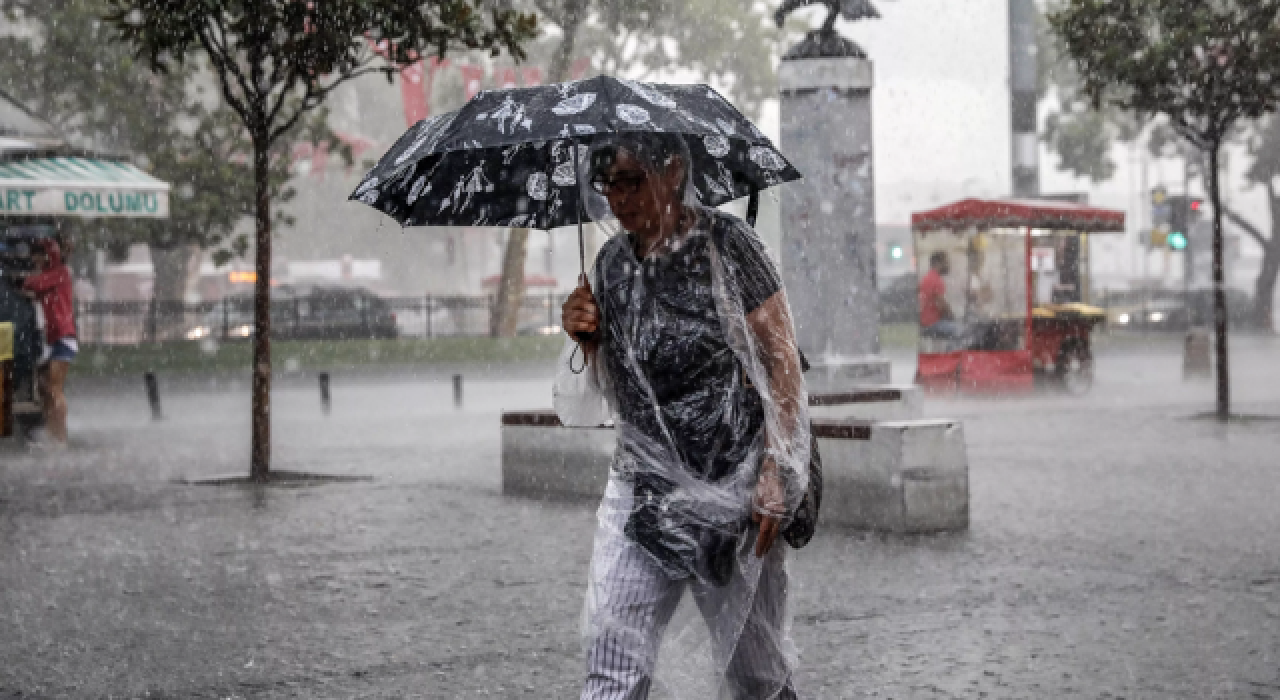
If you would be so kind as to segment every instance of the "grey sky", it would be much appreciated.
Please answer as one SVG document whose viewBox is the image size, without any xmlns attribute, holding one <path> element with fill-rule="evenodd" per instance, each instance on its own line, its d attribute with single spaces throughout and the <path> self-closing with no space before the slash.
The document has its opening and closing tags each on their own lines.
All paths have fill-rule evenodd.
<svg viewBox="0 0 1280 700">
<path fill-rule="evenodd" d="M 911 211 L 964 195 L 997 196 L 1009 189 L 1009 127 L 1007 74 L 1006 3 L 1002 0 L 906 0 L 877 3 L 883 19 L 841 24 L 839 29 L 865 49 L 876 66 L 873 109 L 878 221 L 891 223 L 906 222 Z M 813 8 L 806 13 L 815 25 L 825 11 Z"/>
</svg>

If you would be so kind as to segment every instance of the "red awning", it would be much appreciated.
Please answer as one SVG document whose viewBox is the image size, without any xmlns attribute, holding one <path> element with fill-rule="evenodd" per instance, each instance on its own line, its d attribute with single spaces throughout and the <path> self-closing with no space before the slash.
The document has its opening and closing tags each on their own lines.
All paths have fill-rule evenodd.
<svg viewBox="0 0 1280 700">
<path fill-rule="evenodd" d="M 1072 203 L 1047 200 L 992 200 L 966 199 L 931 210 L 912 213 L 912 227 L 914 231 L 959 230 L 975 227 L 979 229 L 997 227 L 1025 227 L 1086 232 L 1123 232 L 1125 227 L 1125 215 L 1123 211 L 1091 207 Z"/>
</svg>

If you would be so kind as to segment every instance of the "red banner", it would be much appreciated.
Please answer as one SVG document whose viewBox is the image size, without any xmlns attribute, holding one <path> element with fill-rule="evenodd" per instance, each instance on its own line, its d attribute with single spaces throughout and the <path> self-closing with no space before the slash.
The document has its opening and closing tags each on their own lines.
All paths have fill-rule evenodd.
<svg viewBox="0 0 1280 700">
<path fill-rule="evenodd" d="M 429 115 L 428 95 L 424 81 L 424 68 L 422 60 L 410 65 L 402 67 L 400 71 L 400 85 L 406 121 L 408 125 L 414 124 Z"/>
</svg>

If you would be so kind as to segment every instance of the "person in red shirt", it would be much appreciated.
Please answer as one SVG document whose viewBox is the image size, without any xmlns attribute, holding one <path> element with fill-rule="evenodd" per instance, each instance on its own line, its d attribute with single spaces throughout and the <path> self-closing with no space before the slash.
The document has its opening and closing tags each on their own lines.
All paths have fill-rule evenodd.
<svg viewBox="0 0 1280 700">
<path fill-rule="evenodd" d="M 949 274 L 950 270 L 949 258 L 945 252 L 938 251 L 931 254 L 929 259 L 930 267 L 929 271 L 920 282 L 918 290 L 919 315 L 922 334 L 930 337 L 957 338 L 960 334 L 960 328 L 954 317 L 952 310 L 946 298 L 946 284 L 943 278 Z"/>
<path fill-rule="evenodd" d="M 41 368 L 41 384 L 48 435 L 55 444 L 65 445 L 67 440 L 67 408 L 64 391 L 65 380 L 71 363 L 78 352 L 74 315 L 72 278 L 69 268 L 63 263 L 59 246 L 53 239 L 42 242 L 32 257 L 37 270 L 24 281 L 23 289 L 41 304 L 45 319 L 45 332 L 48 349 Z"/>
</svg>

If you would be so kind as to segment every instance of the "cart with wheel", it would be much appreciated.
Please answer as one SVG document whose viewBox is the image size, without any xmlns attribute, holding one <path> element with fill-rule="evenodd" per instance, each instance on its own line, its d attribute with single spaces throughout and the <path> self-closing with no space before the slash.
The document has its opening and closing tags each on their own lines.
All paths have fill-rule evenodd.
<svg viewBox="0 0 1280 700">
<path fill-rule="evenodd" d="M 916 381 L 928 390 L 986 393 L 1017 393 L 1030 391 L 1038 385 L 1058 385 L 1073 393 L 1085 393 L 1093 380 L 1092 329 L 1104 319 L 1103 311 L 1089 305 L 1088 245 L 1090 235 L 1124 231 L 1124 212 L 1057 201 L 1017 201 L 968 199 L 912 215 L 915 257 L 920 283 L 920 335 Z"/>
</svg>

